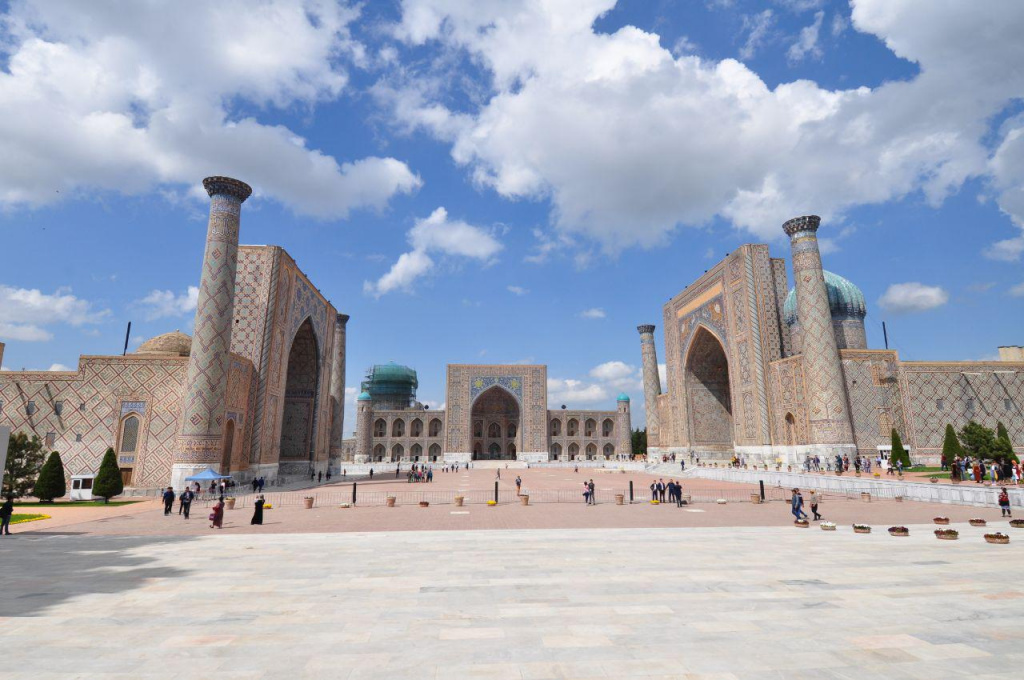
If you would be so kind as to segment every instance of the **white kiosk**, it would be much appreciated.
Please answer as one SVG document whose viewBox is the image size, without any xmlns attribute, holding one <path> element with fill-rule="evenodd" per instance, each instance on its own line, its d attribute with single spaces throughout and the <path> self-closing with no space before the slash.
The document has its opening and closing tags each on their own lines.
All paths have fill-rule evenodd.
<svg viewBox="0 0 1024 680">
<path fill-rule="evenodd" d="M 80 474 L 78 475 L 72 475 L 70 497 L 72 501 L 87 500 L 93 500 L 92 488 L 96 474 Z"/>
</svg>

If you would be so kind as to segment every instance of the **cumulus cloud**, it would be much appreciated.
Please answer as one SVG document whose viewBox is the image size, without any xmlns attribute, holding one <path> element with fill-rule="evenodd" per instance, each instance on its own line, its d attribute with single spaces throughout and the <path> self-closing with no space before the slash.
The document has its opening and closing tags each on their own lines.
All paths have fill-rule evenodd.
<svg viewBox="0 0 1024 680">
<path fill-rule="evenodd" d="M 881 308 L 891 313 L 902 314 L 926 311 L 940 307 L 948 302 L 949 296 L 945 290 L 938 286 L 930 286 L 915 282 L 891 284 L 878 301 Z"/>
<path fill-rule="evenodd" d="M 0 284 L 0 338 L 30 342 L 51 340 L 54 335 L 44 327 L 56 324 L 66 324 L 76 327 L 98 323 L 110 315 L 110 310 L 94 308 L 93 304 L 75 296 L 69 288 L 59 288 L 52 294 L 46 294 L 37 289 L 17 288 Z"/>
<path fill-rule="evenodd" d="M 743 27 L 748 36 L 738 52 L 741 59 L 748 60 L 753 58 L 762 45 L 766 42 L 775 23 L 775 19 L 772 10 L 767 9 L 755 14 L 743 16 Z"/>
<path fill-rule="evenodd" d="M 253 111 L 299 106 L 308 108 L 338 98 L 348 82 L 341 62 L 358 60 L 363 48 L 349 35 L 348 24 L 358 16 L 357 10 L 329 0 L 270 0 L 256 4 L 238 0 L 182 4 L 174 1 L 77 3 L 72 0 L 27 0 L 13 4 L 1 19 L 0 50 L 0 206 L 38 206 L 76 193 L 103 190 L 137 194 L 160 188 L 196 187 L 199 179 L 212 174 L 229 174 L 248 181 L 258 193 L 286 204 L 296 212 L 319 217 L 343 217 L 353 208 L 383 206 L 393 194 L 414 191 L 422 182 L 402 161 L 373 157 L 343 162 L 307 146 L 304 139 L 284 126 L 259 122 Z"/>
<path fill-rule="evenodd" d="M 512 285 L 507 286 L 507 290 L 515 295 L 520 296 L 526 295 L 529 291 L 525 288 L 520 286 Z"/>
<path fill-rule="evenodd" d="M 612 398 L 620 392 L 640 394 L 643 388 L 641 370 L 636 366 L 617 360 L 600 363 L 589 371 L 586 379 L 572 379 L 548 378 L 549 402 L 553 404 L 565 404 L 571 407 L 581 404 L 592 404 L 602 402 L 610 402 Z"/>
<path fill-rule="evenodd" d="M 189 286 L 184 293 L 177 294 L 168 290 L 153 290 L 145 297 L 135 302 L 133 306 L 141 310 L 147 321 L 170 317 L 179 317 L 195 311 L 198 302 L 199 288 L 195 286 Z"/>
<path fill-rule="evenodd" d="M 366 281 L 363 286 L 364 292 L 378 298 L 385 294 L 397 290 L 410 291 L 413 283 L 433 270 L 436 264 L 429 253 L 441 256 L 463 257 L 489 263 L 504 246 L 487 230 L 458 220 L 449 220 L 446 209 L 440 206 L 428 217 L 417 221 L 408 234 L 408 240 L 413 250 L 402 254 L 388 272 L 379 278 L 376 282 Z"/>
<path fill-rule="evenodd" d="M 819 35 L 824 17 L 824 11 L 818 11 L 812 24 L 805 27 L 801 30 L 796 41 L 792 44 L 787 52 L 787 58 L 792 63 L 798 62 L 808 57 L 820 59 L 822 55 L 822 50 L 819 44 Z"/>
<path fill-rule="evenodd" d="M 549 402 L 553 404 L 565 404 L 574 408 L 577 404 L 591 404 L 608 400 L 611 396 L 606 388 L 596 383 L 586 383 L 580 380 L 570 379 L 549 378 L 547 383 Z"/>
<path fill-rule="evenodd" d="M 603 308 L 590 308 L 580 312 L 580 317 L 587 319 L 602 319 L 606 318 L 606 314 Z"/>
<path fill-rule="evenodd" d="M 401 21 L 393 33 L 411 47 L 435 46 L 441 54 L 465 53 L 487 73 L 458 109 L 450 108 L 453 91 L 464 79 L 445 77 L 454 59 L 436 59 L 424 68 L 409 67 L 389 78 L 378 94 L 392 109 L 400 127 L 425 130 L 450 145 L 452 157 L 477 183 L 507 198 L 549 201 L 554 229 L 596 240 L 610 253 L 621 247 L 660 245 L 680 225 L 703 226 L 720 216 L 760 238 L 779 238 L 783 220 L 812 211 L 823 216 L 826 225 L 840 222 L 850 208 L 918 195 L 935 207 L 972 177 L 988 177 L 1001 207 L 1019 221 L 1024 215 L 1023 155 L 1013 130 L 1024 129 L 1024 121 L 1013 121 L 998 137 L 999 151 L 991 154 L 991 121 L 1024 92 L 1024 43 L 1017 34 L 1024 8 L 1018 0 L 992 0 L 981 13 L 972 4 L 923 0 L 852 0 L 851 27 L 882 40 L 893 53 L 920 66 L 916 76 L 875 86 L 832 90 L 803 79 L 770 87 L 759 75 L 732 58 L 716 61 L 666 50 L 658 36 L 628 25 L 610 34 L 594 32 L 594 21 L 614 7 L 616 0 L 568 0 L 467 3 L 457 0 L 403 0 Z M 785 3 L 809 11 L 819 3 Z"/>
<path fill-rule="evenodd" d="M 54 363 L 46 370 L 53 372 L 65 372 L 74 371 L 75 369 L 60 363 Z"/>
</svg>

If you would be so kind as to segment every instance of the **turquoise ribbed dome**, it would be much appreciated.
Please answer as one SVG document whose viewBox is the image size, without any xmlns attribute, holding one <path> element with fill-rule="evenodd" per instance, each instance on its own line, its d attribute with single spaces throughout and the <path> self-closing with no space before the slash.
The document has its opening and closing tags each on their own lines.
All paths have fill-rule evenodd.
<svg viewBox="0 0 1024 680">
<path fill-rule="evenodd" d="M 852 317 L 863 318 L 867 315 L 866 305 L 863 293 L 857 286 L 847 279 L 828 271 L 823 271 L 829 302 L 832 317 Z M 784 303 L 783 312 L 783 320 L 788 325 L 792 325 L 797 322 L 797 303 L 795 287 L 789 291 Z"/>
<path fill-rule="evenodd" d="M 630 400 L 629 396 L 625 393 L 621 391 L 617 398 L 617 401 L 622 402 L 629 402 Z"/>
<path fill-rule="evenodd" d="M 359 401 L 368 401 L 372 399 L 371 395 L 368 392 L 364 391 L 359 394 L 359 395 L 357 399 Z"/>
</svg>

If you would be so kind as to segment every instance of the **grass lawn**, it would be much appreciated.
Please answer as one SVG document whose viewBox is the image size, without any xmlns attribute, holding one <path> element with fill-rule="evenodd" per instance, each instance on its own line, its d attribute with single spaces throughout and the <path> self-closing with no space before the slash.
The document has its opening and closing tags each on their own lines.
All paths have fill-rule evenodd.
<svg viewBox="0 0 1024 680">
<path fill-rule="evenodd" d="M 50 515 L 40 514 L 12 514 L 10 524 L 17 524 L 40 520 L 49 519 Z"/>
<path fill-rule="evenodd" d="M 943 472 L 942 467 L 935 467 L 923 466 L 921 467 L 913 467 L 908 471 L 915 472 Z M 935 476 L 941 476 L 940 474 Z M 948 475 L 948 471 L 946 474 Z"/>
<path fill-rule="evenodd" d="M 113 501 L 107 504 L 100 500 L 92 501 L 55 501 L 51 503 L 42 503 L 38 501 L 21 501 L 13 503 L 15 507 L 34 507 L 38 508 L 45 507 L 94 507 L 106 505 L 113 507 L 127 505 L 140 502 L 135 500 L 127 501 Z"/>
</svg>

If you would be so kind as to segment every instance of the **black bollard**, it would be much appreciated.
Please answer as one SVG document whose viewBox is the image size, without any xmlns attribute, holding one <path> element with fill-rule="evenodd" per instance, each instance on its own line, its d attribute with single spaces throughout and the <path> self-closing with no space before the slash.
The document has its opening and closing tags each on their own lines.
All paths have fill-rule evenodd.
<svg viewBox="0 0 1024 680">
<path fill-rule="evenodd" d="M 494 500 L 496 504 L 498 503 L 499 485 L 500 484 L 496 481 L 495 480 L 494 487 Z"/>
<path fill-rule="evenodd" d="M 764 502 L 765 500 L 765 495 L 764 484 L 763 480 L 759 480 L 761 501 Z"/>
<path fill-rule="evenodd" d="M 357 489 L 357 483 L 353 481 L 352 488 L 352 502 L 351 500 L 353 507 L 356 503 Z"/>
<path fill-rule="evenodd" d="M 634 501 L 634 493 L 633 482 L 631 479 L 629 482 L 629 502 L 632 504 Z"/>
</svg>

